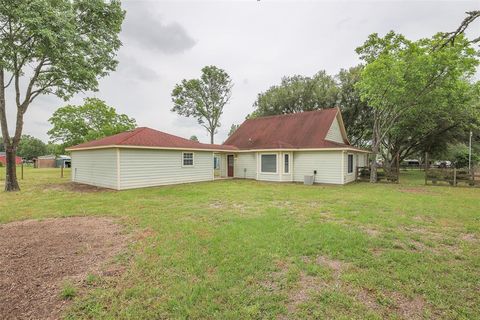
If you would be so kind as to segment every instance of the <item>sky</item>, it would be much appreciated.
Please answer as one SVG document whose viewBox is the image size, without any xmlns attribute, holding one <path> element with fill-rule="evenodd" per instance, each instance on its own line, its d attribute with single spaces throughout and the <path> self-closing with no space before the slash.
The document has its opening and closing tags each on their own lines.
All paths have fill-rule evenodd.
<svg viewBox="0 0 480 320">
<path fill-rule="evenodd" d="M 207 65 L 214 65 L 225 70 L 233 80 L 234 85 L 230 102 L 224 109 L 215 143 L 222 143 L 226 138 L 231 125 L 243 123 L 246 115 L 252 112 L 257 95 L 280 82 L 283 76 L 300 75 L 311 76 L 323 69 L 333 75 L 341 69 L 356 66 L 360 62 L 354 50 L 364 42 L 369 34 L 376 33 L 382 35 L 391 30 L 401 33 L 413 40 L 431 36 L 438 31 L 454 31 L 465 16 L 464 12 L 480 8 L 480 1 L 377 1 L 373 2 L 351 1 L 234 1 L 149 1 L 123 0 L 122 5 L 127 12 L 120 36 L 123 44 L 118 53 L 119 64 L 117 70 L 100 81 L 99 91 L 77 94 L 68 104 L 81 104 L 85 97 L 98 97 L 118 111 L 136 119 L 138 126 L 145 126 L 187 138 L 195 134 L 203 142 L 209 142 L 207 131 L 192 118 L 186 118 L 171 111 L 171 93 L 175 85 L 183 80 L 200 77 L 201 68 Z M 24 132 L 48 142 L 47 132 L 51 127 L 48 119 L 56 109 L 67 103 L 54 96 L 42 96 L 33 102 L 25 116 Z M 10 127 L 13 127 L 14 113 L 13 105 L 7 99 Z M 469 29 L 472 36 L 480 29 L 478 21 Z"/>
</svg>

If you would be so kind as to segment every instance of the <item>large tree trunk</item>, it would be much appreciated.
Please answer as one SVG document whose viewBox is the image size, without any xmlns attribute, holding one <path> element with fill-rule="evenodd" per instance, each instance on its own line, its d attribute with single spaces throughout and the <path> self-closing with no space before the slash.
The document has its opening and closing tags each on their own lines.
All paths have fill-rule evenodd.
<svg viewBox="0 0 480 320">
<path fill-rule="evenodd" d="M 5 191 L 9 192 L 20 191 L 20 189 L 17 178 L 16 171 L 16 148 L 12 147 L 13 146 L 8 146 L 6 149 L 6 174 L 5 187 Z"/>
<path fill-rule="evenodd" d="M 213 144 L 214 144 L 214 132 L 210 132 L 210 143 Z"/>
<path fill-rule="evenodd" d="M 370 165 L 370 183 L 376 183 L 378 179 L 377 174 L 377 156 L 379 152 L 380 148 L 380 136 L 378 128 L 378 123 L 377 125 L 376 120 L 374 120 L 373 130 L 372 137 L 372 150 L 373 158 Z"/>
<path fill-rule="evenodd" d="M 8 130 L 7 120 L 6 113 L 5 92 L 4 77 L 4 70 L 0 67 L 0 126 L 6 153 L 6 170 L 5 191 L 18 191 L 20 190 L 16 174 L 16 149 L 21 135 L 23 123 L 23 113 L 17 112 L 17 127 L 15 139 L 11 139 Z"/>
</svg>

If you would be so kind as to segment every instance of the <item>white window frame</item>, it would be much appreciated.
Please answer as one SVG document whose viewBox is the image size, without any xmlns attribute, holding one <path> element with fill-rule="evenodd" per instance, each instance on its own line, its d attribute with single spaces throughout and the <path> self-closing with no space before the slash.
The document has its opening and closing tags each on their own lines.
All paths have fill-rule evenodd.
<svg viewBox="0 0 480 320">
<path fill-rule="evenodd" d="M 350 153 L 348 154 L 347 155 L 347 175 L 352 175 L 354 173 L 355 169 L 354 154 Z M 351 155 L 352 157 L 352 172 L 349 172 L 349 167 L 348 160 Z"/>
<path fill-rule="evenodd" d="M 182 152 L 182 156 L 181 161 L 182 167 L 188 167 L 186 168 L 194 167 L 195 163 L 195 156 L 194 152 Z M 190 165 L 185 165 L 184 162 L 185 158 L 184 157 L 185 154 L 192 154 L 192 164 Z"/>
<path fill-rule="evenodd" d="M 278 174 L 279 170 L 279 163 L 278 159 L 279 159 L 278 153 L 260 153 L 260 161 L 259 165 L 260 173 L 263 174 L 270 174 L 274 175 Z M 274 172 L 263 172 L 262 169 L 262 156 L 264 155 L 275 155 L 276 163 L 276 171 Z"/>
<path fill-rule="evenodd" d="M 292 154 L 290 153 L 283 153 L 282 156 L 282 170 L 283 174 L 291 174 L 291 167 Z M 289 156 L 288 157 L 288 172 L 285 172 L 285 155 Z"/>
</svg>

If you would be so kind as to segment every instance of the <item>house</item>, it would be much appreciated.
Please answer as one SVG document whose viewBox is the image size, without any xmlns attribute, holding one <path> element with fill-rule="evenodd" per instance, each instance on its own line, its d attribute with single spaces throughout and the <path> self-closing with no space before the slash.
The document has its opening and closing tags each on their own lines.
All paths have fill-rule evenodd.
<svg viewBox="0 0 480 320">
<path fill-rule="evenodd" d="M 125 189 L 182 183 L 213 180 L 217 177 L 230 177 L 281 182 L 303 182 L 306 176 L 312 177 L 315 183 L 345 184 L 355 180 L 356 167 L 367 165 L 368 151 L 356 148 L 349 144 L 339 108 L 335 108 L 285 115 L 264 117 L 246 120 L 222 145 L 200 143 L 145 127 L 78 145 L 67 149 L 71 152 L 72 162 L 72 181 L 121 190 Z"/>
<path fill-rule="evenodd" d="M 4 152 L 0 152 L 0 163 L 2 166 L 6 166 L 6 153 Z M 20 165 L 22 163 L 23 159 L 20 157 L 16 156 L 16 161 L 15 161 L 17 165 Z"/>
</svg>

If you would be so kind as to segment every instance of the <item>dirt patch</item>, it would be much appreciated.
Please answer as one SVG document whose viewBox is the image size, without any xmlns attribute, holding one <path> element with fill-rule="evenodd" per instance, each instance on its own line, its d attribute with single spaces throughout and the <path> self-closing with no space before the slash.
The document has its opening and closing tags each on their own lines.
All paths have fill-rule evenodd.
<svg viewBox="0 0 480 320">
<path fill-rule="evenodd" d="M 44 192 L 49 191 L 64 191 L 84 193 L 108 192 L 112 192 L 116 190 L 111 189 L 94 186 L 85 184 L 70 182 L 66 183 L 54 184 L 41 185 Z"/>
<path fill-rule="evenodd" d="M 329 268 L 332 272 L 332 277 L 325 278 L 309 275 L 303 271 L 300 271 L 298 279 L 293 287 L 284 287 L 288 299 L 286 304 L 287 314 L 280 315 L 278 319 L 292 319 L 302 303 L 308 302 L 313 295 L 329 291 L 337 291 L 349 296 L 369 309 L 386 318 L 394 314 L 403 319 L 423 319 L 425 309 L 430 311 L 430 307 L 420 295 L 413 298 L 409 298 L 401 293 L 389 291 L 377 292 L 377 291 L 355 286 L 341 279 L 341 276 L 344 271 L 352 267 L 349 263 L 323 256 L 316 257 L 318 258 L 304 257 L 302 260 L 306 263 L 314 263 Z M 272 275 L 272 279 L 268 283 L 269 289 L 273 291 L 277 291 L 281 292 L 282 287 L 277 284 L 283 282 L 288 270 L 288 266 L 283 266 L 280 270 Z M 390 305 L 381 305 L 377 297 L 382 296 L 390 301 Z"/>
<path fill-rule="evenodd" d="M 0 293 L 0 313 L 4 318 L 13 319 L 57 319 L 68 302 L 59 297 L 63 283 L 67 280 L 77 285 L 83 281 L 89 273 L 97 274 L 104 270 L 105 275 L 116 275 L 122 272 L 117 266 L 110 266 L 106 269 L 106 262 L 111 261 L 114 256 L 124 250 L 127 242 L 127 236 L 123 234 L 121 226 L 108 218 L 75 217 L 71 218 L 48 219 L 41 221 L 31 220 L 0 225 Z"/>
</svg>

